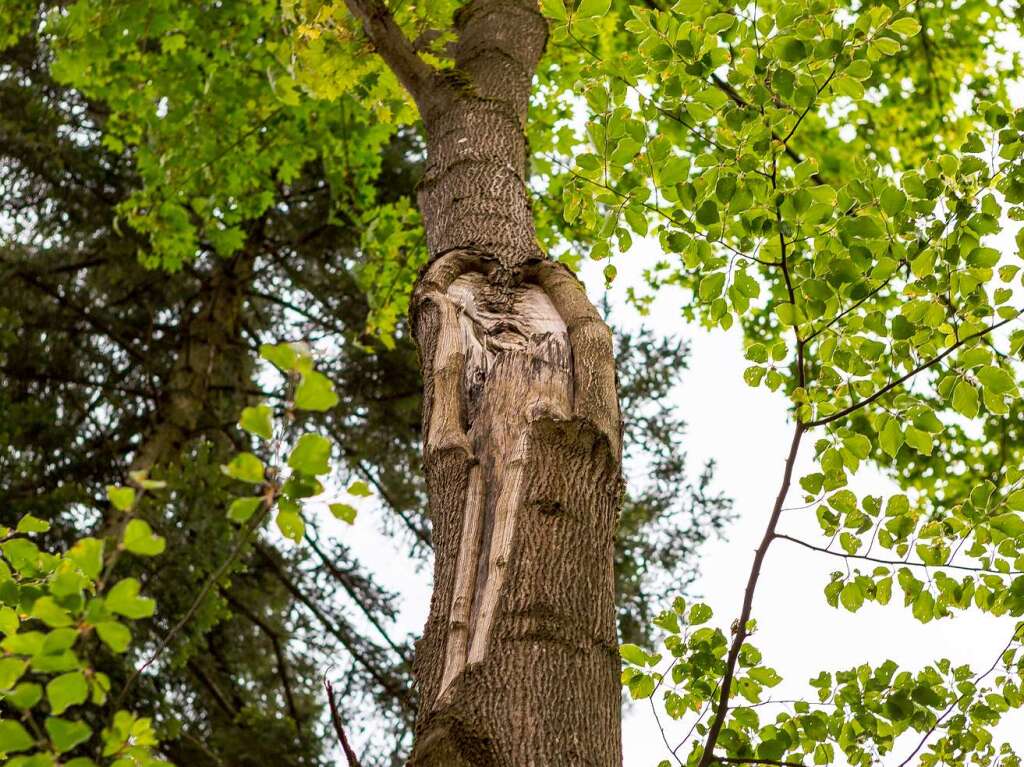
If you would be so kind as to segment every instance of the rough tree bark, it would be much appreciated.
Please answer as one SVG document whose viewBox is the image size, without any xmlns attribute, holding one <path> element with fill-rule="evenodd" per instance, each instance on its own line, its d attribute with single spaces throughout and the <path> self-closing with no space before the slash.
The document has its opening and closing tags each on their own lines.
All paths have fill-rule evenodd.
<svg viewBox="0 0 1024 767">
<path fill-rule="evenodd" d="M 431 609 L 414 664 L 421 701 L 411 764 L 420 767 L 563 765 L 611 766 L 621 764 L 619 670 L 614 620 L 613 531 L 621 493 L 621 430 L 610 332 L 570 271 L 546 258 L 537 244 L 526 183 L 526 116 L 532 80 L 548 35 L 535 0 L 472 0 L 457 11 L 453 69 L 441 73 L 423 63 L 380 0 L 347 0 L 372 43 L 417 102 L 427 133 L 428 166 L 418 194 L 431 259 L 415 289 L 411 311 L 424 377 L 424 448 L 436 558 Z"/>
</svg>

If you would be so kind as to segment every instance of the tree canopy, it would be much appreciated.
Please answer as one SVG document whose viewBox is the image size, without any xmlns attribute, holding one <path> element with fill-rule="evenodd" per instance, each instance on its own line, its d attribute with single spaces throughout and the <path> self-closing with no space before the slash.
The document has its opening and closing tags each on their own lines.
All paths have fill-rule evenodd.
<svg viewBox="0 0 1024 767">
<path fill-rule="evenodd" d="M 353 522 L 360 507 L 417 562 L 430 559 L 431 537 L 420 470 L 420 378 L 405 312 L 427 249 L 414 195 L 424 171 L 424 130 L 413 102 L 345 2 L 75 0 L 0 7 L 0 517 L 1 749 L 13 765 L 330 763 L 336 754 L 322 677 L 334 677 L 345 724 L 371 733 L 362 764 L 398 764 L 409 749 L 415 706 L 412 637 L 393 633 L 400 595 L 383 590 L 332 521 Z M 682 287 L 686 321 L 743 332 L 748 384 L 784 393 L 791 405 L 792 440 L 776 499 L 764 498 L 764 529 L 739 615 L 718 614 L 685 592 L 697 573 L 699 545 L 730 521 L 730 500 L 714 483 L 713 466 L 686 470 L 683 420 L 667 399 L 689 361 L 685 344 L 648 333 L 616 333 L 628 486 L 620 516 L 615 566 L 624 686 L 632 699 L 652 698 L 670 741 L 663 764 L 1020 764 L 1012 746 L 991 733 L 1005 713 L 1024 704 L 1024 623 L 1024 410 L 1020 398 L 1024 117 L 1011 93 L 1020 72 L 1019 9 L 982 0 L 785 0 L 746 4 L 618 0 L 542 1 L 550 35 L 534 82 L 526 133 L 536 234 L 541 248 L 573 268 L 593 260 L 609 285 L 643 240 L 659 251 L 627 295 L 642 315 L 662 288 Z M 756 648 L 757 585 L 768 549 L 796 545 L 837 561 L 822 597 L 838 610 L 895 602 L 938 630 L 951 614 L 975 610 L 1006 618 L 1006 651 L 975 669 L 923 653 L 916 669 L 881 663 L 822 670 L 795 705 L 776 705 L 767 694 L 787 674 Z M 452 61 L 453 23 L 462 2 L 370 4 L 411 42 L 412 54 L 460 86 Z M 903 492 L 886 497 L 854 494 L 849 481 L 866 464 L 888 473 Z M 793 538 L 778 523 L 786 503 L 806 504 L 822 535 Z M 799 451 L 814 453 L 815 471 L 795 476 Z"/>
</svg>

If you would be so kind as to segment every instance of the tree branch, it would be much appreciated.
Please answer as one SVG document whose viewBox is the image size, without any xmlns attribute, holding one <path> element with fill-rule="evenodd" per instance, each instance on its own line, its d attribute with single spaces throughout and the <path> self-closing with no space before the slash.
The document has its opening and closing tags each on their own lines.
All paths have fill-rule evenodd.
<svg viewBox="0 0 1024 767">
<path fill-rule="evenodd" d="M 348 9 L 359 21 L 377 52 L 418 104 L 422 112 L 434 91 L 433 84 L 435 72 L 416 52 L 412 44 L 399 27 L 391 13 L 382 0 L 345 0 Z"/>
<path fill-rule="evenodd" d="M 845 559 L 853 559 L 891 566 L 926 567 L 924 568 L 948 569 L 1008 576 L 1023 575 L 1024 571 L 1012 571 L 1002 572 L 991 569 L 964 565 L 946 564 L 929 565 L 923 562 L 919 562 L 896 560 L 890 560 L 866 555 L 852 554 L 836 551 L 823 547 L 817 546 L 797 538 L 785 534 L 779 533 L 776 538 L 787 540 L 810 550 Z"/>
<path fill-rule="evenodd" d="M 412 659 L 407 656 L 404 648 L 400 646 L 393 640 L 372 611 L 363 603 L 353 586 L 351 576 L 341 571 L 319 546 L 317 541 L 307 533 L 304 538 L 325 567 L 333 579 L 340 583 L 348 595 L 357 605 L 364 615 L 378 631 L 392 650 L 400 657 L 407 667 L 412 668 Z"/>
<path fill-rule="evenodd" d="M 407 690 L 400 687 L 392 680 L 388 679 L 369 657 L 318 607 L 288 576 L 266 547 L 257 542 L 254 548 L 270 567 L 272 573 L 298 601 L 306 607 L 312 614 L 345 648 L 362 668 L 387 692 L 394 697 L 410 710 L 414 710 L 414 705 Z M 380 650 L 377 646 L 368 642 L 376 650 Z"/>
<path fill-rule="evenodd" d="M 330 681 L 325 678 L 324 683 L 327 694 L 331 717 L 332 725 L 340 742 L 349 767 L 361 767 L 360 763 L 347 738 L 341 717 L 337 707 L 333 687 Z"/>
<path fill-rule="evenodd" d="M 253 611 L 233 596 L 228 590 L 221 588 L 220 592 L 228 602 L 251 622 L 263 631 L 271 643 L 277 661 L 279 674 L 290 715 L 295 723 L 297 731 L 301 732 L 299 715 L 291 686 L 288 667 L 285 654 L 281 645 L 279 632 L 269 625 Z"/>
<path fill-rule="evenodd" d="M 794 468 L 805 426 L 798 421 L 795 426 L 789 451 L 786 459 L 783 477 L 763 538 L 756 552 L 747 583 L 740 616 L 736 623 L 720 688 L 716 711 L 709 728 L 702 755 L 698 767 L 708 767 L 719 758 L 714 755 L 713 751 L 727 715 L 732 681 L 739 658 L 740 651 L 747 636 L 754 595 L 765 557 L 772 541 L 777 535 L 775 531 L 790 487 Z"/>
<path fill-rule="evenodd" d="M 1018 312 L 1016 315 L 1012 316 L 959 340 L 941 353 L 922 363 L 904 375 L 880 389 L 866 399 L 855 403 L 831 415 L 804 424 L 808 428 L 825 425 L 840 419 L 870 404 L 914 376 L 938 363 L 957 349 L 969 341 L 980 338 L 1020 317 L 1022 312 Z"/>
<path fill-rule="evenodd" d="M 275 495 L 267 495 L 260 508 L 239 532 L 237 539 L 228 556 L 204 584 L 186 612 L 163 638 L 144 663 L 134 670 L 128 678 L 115 703 L 115 709 L 120 707 L 127 694 L 137 679 L 162 653 L 176 636 L 191 620 L 211 590 L 227 572 L 249 539 L 250 535 L 266 516 L 276 500 Z"/>
<path fill-rule="evenodd" d="M 897 767 L 906 767 L 925 745 L 934 732 L 963 700 L 967 697 L 968 693 L 964 692 L 953 701 L 936 720 L 934 724 L 929 728 L 913 751 Z M 990 675 L 997 667 L 1004 654 L 1008 651 L 1019 638 L 1023 627 L 1018 625 L 1007 644 L 1000 652 L 988 670 L 974 677 L 972 681 L 974 685 Z"/>
</svg>

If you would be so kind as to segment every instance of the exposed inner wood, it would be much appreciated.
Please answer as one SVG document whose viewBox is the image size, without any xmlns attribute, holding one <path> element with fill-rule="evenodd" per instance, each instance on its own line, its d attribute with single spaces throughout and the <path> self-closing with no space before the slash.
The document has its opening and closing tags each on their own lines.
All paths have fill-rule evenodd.
<svg viewBox="0 0 1024 767">
<path fill-rule="evenodd" d="M 447 291 L 460 331 L 457 335 L 443 325 L 451 322 L 450 310 L 442 309 L 441 330 L 435 359 L 440 363 L 461 356 L 460 416 L 475 462 L 470 470 L 441 688 L 442 694 L 467 664 L 481 661 L 485 655 L 505 577 L 524 486 L 524 468 L 529 450 L 528 425 L 539 418 L 568 419 L 573 411 L 572 357 L 566 324 L 542 288 L 532 283 L 498 290 L 480 272 L 470 272 L 457 277 Z"/>
</svg>

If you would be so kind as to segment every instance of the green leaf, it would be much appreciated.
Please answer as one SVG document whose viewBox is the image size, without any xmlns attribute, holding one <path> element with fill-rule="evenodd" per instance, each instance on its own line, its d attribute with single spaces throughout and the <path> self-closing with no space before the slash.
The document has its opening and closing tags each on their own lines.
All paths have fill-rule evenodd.
<svg viewBox="0 0 1024 767">
<path fill-rule="evenodd" d="M 267 440 L 271 439 L 273 435 L 272 412 L 271 408 L 264 404 L 244 408 L 239 419 L 239 426 L 246 431 Z"/>
<path fill-rule="evenodd" d="M 773 669 L 768 667 L 758 667 L 750 669 L 748 673 L 751 678 L 764 685 L 770 687 L 774 687 L 782 681 L 782 677 Z"/>
<path fill-rule="evenodd" d="M 145 556 L 155 556 L 163 552 L 166 546 L 166 542 L 164 538 L 158 535 L 154 534 L 150 526 L 146 521 L 139 519 L 132 519 L 126 526 L 123 539 L 123 545 L 125 549 L 134 554 Z"/>
<path fill-rule="evenodd" d="M 330 439 L 318 434 L 304 434 L 300 438 L 293 449 L 288 459 L 288 465 L 297 471 L 310 475 L 317 475 L 329 473 L 329 460 L 331 449 Z"/>
<path fill-rule="evenodd" d="M 799 479 L 799 483 L 804 490 L 811 495 L 817 495 L 823 487 L 824 475 L 820 473 L 813 473 Z"/>
<path fill-rule="evenodd" d="M 582 18 L 604 17 L 610 9 L 610 0 L 581 0 L 575 15 Z"/>
<path fill-rule="evenodd" d="M 714 200 L 708 199 L 699 207 L 696 213 L 696 218 L 699 223 L 705 226 L 711 226 L 719 223 L 719 219 L 718 206 Z"/>
<path fill-rule="evenodd" d="M 108 610 L 131 619 L 138 619 L 151 616 L 155 608 L 155 600 L 144 597 L 139 597 L 140 585 L 135 578 L 126 578 L 115 584 L 106 595 L 105 603 Z"/>
<path fill-rule="evenodd" d="M 73 561 L 88 578 L 97 579 L 102 571 L 103 561 L 104 541 L 94 538 L 84 538 L 78 540 L 66 556 Z"/>
<path fill-rule="evenodd" d="M 896 215 L 902 211 L 905 207 L 907 202 L 907 197 L 903 192 L 893 187 L 886 187 L 883 191 L 880 197 L 880 203 L 884 212 L 891 217 Z"/>
<path fill-rule="evenodd" d="M 871 449 L 871 445 L 870 441 L 865 435 L 859 434 L 853 434 L 843 438 L 843 443 L 846 448 L 858 458 L 863 460 L 869 457 Z"/>
<path fill-rule="evenodd" d="M 912 612 L 913 616 L 923 623 L 927 623 L 934 618 L 934 598 L 926 588 L 916 598 L 913 603 Z"/>
<path fill-rule="evenodd" d="M 627 662 L 637 666 L 643 666 L 647 665 L 647 653 L 637 645 L 628 643 L 620 645 L 620 656 Z"/>
<path fill-rule="evenodd" d="M 0 753 L 13 753 L 26 750 L 33 746 L 34 742 L 32 738 L 21 724 L 15 721 L 8 719 L 0 720 Z"/>
<path fill-rule="evenodd" d="M 46 684 L 46 695 L 51 707 L 51 712 L 55 715 L 61 715 L 69 706 L 79 705 L 87 700 L 89 691 L 88 684 L 84 675 L 81 671 L 74 671 L 57 676 Z"/>
<path fill-rule="evenodd" d="M 279 529 L 284 536 L 297 543 L 301 542 L 305 531 L 305 527 L 304 522 L 300 514 L 296 511 L 283 509 L 278 512 L 276 522 Z"/>
<path fill-rule="evenodd" d="M 20 625 L 20 620 L 17 611 L 6 605 L 0 606 L 0 633 L 7 635 L 16 633 Z"/>
<path fill-rule="evenodd" d="M 243 452 L 235 456 L 228 464 L 221 467 L 222 471 L 228 476 L 247 483 L 260 484 L 264 481 L 264 464 L 257 456 L 248 452 Z"/>
<path fill-rule="evenodd" d="M 19 521 L 16 528 L 16 532 L 30 534 L 47 532 L 50 528 L 50 524 L 29 514 L 25 514 Z"/>
<path fill-rule="evenodd" d="M 563 0 L 542 0 L 541 5 L 542 13 L 549 18 L 562 22 L 567 21 L 567 16 L 565 6 Z"/>
<path fill-rule="evenodd" d="M 979 397 L 977 389 L 965 380 L 961 380 L 953 390 L 952 405 L 955 411 L 968 418 L 973 418 L 977 416 L 979 411 Z"/>
<path fill-rule="evenodd" d="M 853 581 L 848 581 L 839 594 L 839 599 L 843 606 L 851 612 L 855 612 L 860 609 L 864 602 L 864 595 L 862 590 L 858 584 Z"/>
<path fill-rule="evenodd" d="M 1024 490 L 1018 490 L 1009 494 L 1006 498 L 1006 504 L 1009 509 L 1016 511 L 1024 511 Z"/>
<path fill-rule="evenodd" d="M 894 55 L 900 50 L 901 46 L 899 42 L 890 38 L 882 37 L 877 37 L 871 44 L 871 48 L 876 50 L 883 55 Z"/>
<path fill-rule="evenodd" d="M 165 36 L 161 41 L 161 49 L 164 54 L 173 54 L 185 48 L 186 44 L 186 37 L 182 34 L 176 33 Z"/>
<path fill-rule="evenodd" d="M 905 17 L 892 22 L 888 27 L 893 31 L 905 38 L 914 36 L 920 31 L 921 27 L 920 23 L 913 17 Z"/>
<path fill-rule="evenodd" d="M 28 661 L 16 658 L 5 658 L 0 660 L 0 690 L 7 690 L 12 688 L 24 672 L 28 665 Z"/>
<path fill-rule="evenodd" d="M 897 420 L 893 418 L 888 418 L 883 428 L 879 434 L 879 443 L 883 451 L 892 457 L 895 457 L 904 442 L 904 435 Z"/>
<path fill-rule="evenodd" d="M 111 485 L 107 487 L 107 496 L 112 505 L 117 509 L 123 511 L 127 511 L 131 509 L 134 503 L 135 497 L 135 490 L 130 487 L 123 487 Z"/>
<path fill-rule="evenodd" d="M 66 720 L 58 717 L 49 717 L 45 722 L 45 728 L 57 753 L 64 753 L 89 739 L 92 733 L 90 727 L 83 722 Z"/>
<path fill-rule="evenodd" d="M 4 694 L 3 696 L 6 701 L 17 708 L 23 710 L 31 709 L 41 700 L 43 692 L 42 687 L 38 684 L 29 682 L 25 682 L 18 685 L 11 691 Z"/>
<path fill-rule="evenodd" d="M 797 324 L 795 306 L 791 303 L 783 302 L 775 304 L 774 311 L 780 323 L 786 326 Z"/>
<path fill-rule="evenodd" d="M 122 653 L 126 651 L 131 641 L 131 633 L 129 628 L 117 621 L 112 620 L 108 621 L 101 621 L 95 625 L 96 631 L 102 641 L 115 653 Z"/>
<path fill-rule="evenodd" d="M 70 615 L 67 610 L 62 607 L 50 596 L 43 596 L 36 600 L 33 605 L 31 613 L 33 617 L 37 618 L 53 628 L 57 628 L 69 626 L 73 623 Z"/>
<path fill-rule="evenodd" d="M 332 383 L 327 377 L 320 373 L 312 371 L 303 375 L 302 379 L 295 393 L 294 403 L 296 408 L 303 410 L 318 411 L 323 412 L 331 409 L 339 402 L 339 398 L 335 391 Z"/>
<path fill-rule="evenodd" d="M 933 443 L 931 435 L 927 432 L 909 425 L 905 432 L 906 443 L 912 448 L 925 455 L 931 455 L 933 451 Z"/>
<path fill-rule="evenodd" d="M 1005 370 L 1001 368 L 989 365 L 981 368 L 977 372 L 977 376 L 979 380 L 985 388 L 997 394 L 1003 394 L 1012 391 L 1015 386 L 1012 376 Z"/>
<path fill-rule="evenodd" d="M 655 687 L 655 683 L 652 677 L 646 674 L 638 674 L 629 681 L 628 686 L 632 699 L 637 700 L 648 698 L 653 694 Z"/>
<path fill-rule="evenodd" d="M 715 299 L 721 295 L 725 282 L 726 276 L 724 272 L 714 272 L 702 278 L 699 285 L 698 291 L 698 295 L 701 300 L 706 302 Z"/>
<path fill-rule="evenodd" d="M 854 99 L 859 99 L 864 97 L 865 93 L 864 87 L 857 79 L 847 76 L 838 76 L 832 82 L 832 88 L 836 94 Z"/>
<path fill-rule="evenodd" d="M 230 520 L 239 523 L 243 523 L 249 520 L 259 507 L 263 501 L 263 497 L 244 497 L 233 500 L 229 508 L 227 515 Z"/>
<path fill-rule="evenodd" d="M 992 528 L 1011 538 L 1015 538 L 1024 534 L 1024 519 L 1017 512 L 1008 512 L 993 516 L 990 520 L 990 524 Z"/>
<path fill-rule="evenodd" d="M 268 361 L 284 373 L 298 371 L 302 365 L 304 359 L 308 358 L 308 354 L 300 344 L 287 343 L 275 344 L 277 345 L 264 344 L 260 346 L 260 356 Z"/>
<path fill-rule="evenodd" d="M 357 510 L 349 504 L 339 503 L 329 504 L 329 509 L 334 517 L 349 524 L 353 524 L 357 515 Z"/>
<path fill-rule="evenodd" d="M 347 493 L 353 496 L 360 497 L 368 497 L 372 495 L 372 492 L 366 482 L 359 480 L 351 482 L 347 489 Z"/>
<path fill-rule="evenodd" d="M 699 625 L 705 623 L 713 617 L 713 612 L 711 607 L 704 603 L 696 603 L 691 608 L 687 620 L 688 625 Z"/>
</svg>

